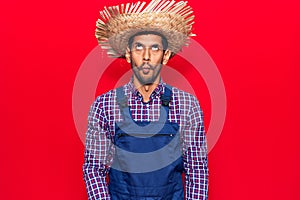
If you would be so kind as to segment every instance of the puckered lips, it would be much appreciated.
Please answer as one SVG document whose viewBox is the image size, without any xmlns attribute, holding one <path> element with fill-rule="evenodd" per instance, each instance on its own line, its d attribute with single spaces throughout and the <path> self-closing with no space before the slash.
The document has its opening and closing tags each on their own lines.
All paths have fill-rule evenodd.
<svg viewBox="0 0 300 200">
<path fill-rule="evenodd" d="M 139 71 L 142 71 L 143 74 L 149 74 L 150 71 L 155 69 L 155 67 L 147 63 L 142 64 L 139 68 L 138 66 Z"/>
</svg>

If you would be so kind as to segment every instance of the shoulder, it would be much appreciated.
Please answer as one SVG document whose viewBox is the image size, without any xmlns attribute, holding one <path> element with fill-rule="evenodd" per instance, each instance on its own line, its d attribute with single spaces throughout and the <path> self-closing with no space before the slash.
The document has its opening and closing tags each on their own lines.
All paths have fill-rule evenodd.
<svg viewBox="0 0 300 200">
<path fill-rule="evenodd" d="M 91 108 L 94 112 L 97 111 L 109 109 L 114 103 L 115 101 L 115 89 L 113 89 L 109 91 L 98 96 L 97 96 L 92 105 Z"/>
<path fill-rule="evenodd" d="M 203 121 L 203 111 L 197 98 L 197 97 L 192 94 L 185 91 L 179 89 L 175 87 L 173 87 L 172 92 L 173 92 L 174 104 L 175 109 L 179 110 L 180 115 L 185 122 L 189 123 L 197 121 L 197 124 L 199 121 L 199 123 Z"/>
<path fill-rule="evenodd" d="M 96 97 L 95 102 L 95 103 L 99 103 L 100 104 L 105 103 L 113 99 L 115 95 L 115 89 L 111 89 L 113 90 L 110 90 L 107 92 L 100 95 Z"/>
<path fill-rule="evenodd" d="M 175 99 L 176 100 L 180 103 L 184 103 L 186 105 L 194 106 L 195 104 L 199 104 L 197 97 L 196 97 L 192 94 L 185 91 L 177 88 L 178 87 L 172 87 L 172 92 Z"/>
</svg>

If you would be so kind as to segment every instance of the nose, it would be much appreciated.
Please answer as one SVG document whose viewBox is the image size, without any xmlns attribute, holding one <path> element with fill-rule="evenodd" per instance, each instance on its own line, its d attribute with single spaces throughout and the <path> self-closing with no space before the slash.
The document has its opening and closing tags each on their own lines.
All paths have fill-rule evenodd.
<svg viewBox="0 0 300 200">
<path fill-rule="evenodd" d="M 143 60 L 146 61 L 150 61 L 150 52 L 149 48 L 145 48 L 143 56 Z"/>
</svg>

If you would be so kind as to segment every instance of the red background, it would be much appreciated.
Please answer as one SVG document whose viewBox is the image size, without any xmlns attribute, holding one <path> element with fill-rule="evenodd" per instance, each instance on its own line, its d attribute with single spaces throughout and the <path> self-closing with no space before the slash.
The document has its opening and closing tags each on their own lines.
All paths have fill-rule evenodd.
<svg viewBox="0 0 300 200">
<path fill-rule="evenodd" d="M 197 35 L 195 39 L 206 49 L 216 63 L 224 81 L 227 98 L 227 113 L 224 129 L 215 147 L 209 154 L 210 178 L 210 200 L 237 200 L 270 199 L 275 200 L 284 199 L 293 200 L 300 199 L 299 184 L 299 138 L 299 107 L 297 103 L 299 99 L 298 69 L 300 65 L 300 29 L 299 0 L 274 1 L 269 0 L 261 1 L 257 0 L 247 1 L 229 0 L 201 1 L 191 0 L 190 4 L 194 9 L 196 17 L 195 31 Z M 16 1 L 0 1 L 1 49 L 0 59 L 1 115 L 1 129 L 0 150 L 1 154 L 0 173 L 0 199 L 44 199 L 65 199 L 80 200 L 86 199 L 85 188 L 82 176 L 83 153 L 84 147 L 79 138 L 74 125 L 72 113 L 72 91 L 77 72 L 81 64 L 90 51 L 97 45 L 94 35 L 95 25 L 99 10 L 105 5 L 116 5 L 122 0 L 113 0 L 106 2 L 98 0 L 82 1 Z M 209 100 L 203 100 L 204 111 L 210 116 Z"/>
</svg>

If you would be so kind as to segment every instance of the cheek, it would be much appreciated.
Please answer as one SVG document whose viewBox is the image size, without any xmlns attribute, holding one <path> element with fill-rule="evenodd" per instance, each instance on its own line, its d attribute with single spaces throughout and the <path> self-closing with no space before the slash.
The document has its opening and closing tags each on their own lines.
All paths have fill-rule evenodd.
<svg viewBox="0 0 300 200">
<path fill-rule="evenodd" d="M 157 55 L 153 56 L 153 60 L 152 58 L 153 63 L 160 64 L 161 63 L 163 59 L 163 55 Z"/>
<path fill-rule="evenodd" d="M 143 62 L 143 60 L 142 56 L 133 54 L 131 56 L 131 61 L 134 63 L 139 65 L 139 64 Z"/>
</svg>

